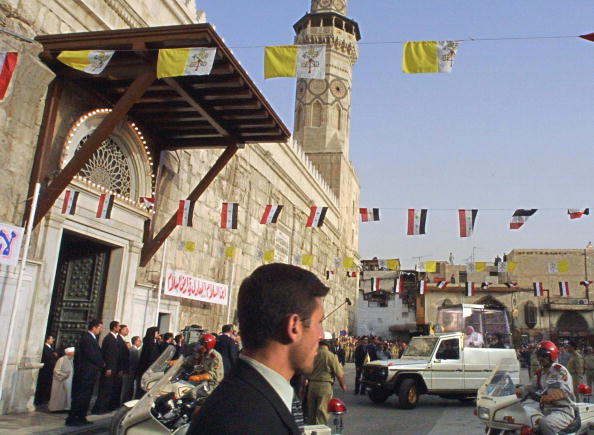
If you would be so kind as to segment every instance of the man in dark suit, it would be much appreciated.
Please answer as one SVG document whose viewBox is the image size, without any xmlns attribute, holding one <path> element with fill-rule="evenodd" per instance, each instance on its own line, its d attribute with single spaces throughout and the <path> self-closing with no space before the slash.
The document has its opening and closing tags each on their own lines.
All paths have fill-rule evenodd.
<svg viewBox="0 0 594 435">
<path fill-rule="evenodd" d="M 196 435 L 216 434 L 235 435 L 253 434 L 298 435 L 303 432 L 303 412 L 299 401 L 289 381 L 295 373 L 308 373 L 312 371 L 318 342 L 323 336 L 322 324 L 323 316 L 322 298 L 330 291 L 314 274 L 297 266 L 272 263 L 258 268 L 242 282 L 238 296 L 238 318 L 244 346 L 236 366 L 206 400 L 193 419 L 187 434 Z"/>
<path fill-rule="evenodd" d="M 72 403 L 70 411 L 65 423 L 68 426 L 79 426 L 91 424 L 86 418 L 97 376 L 99 372 L 105 365 L 97 338 L 102 331 L 103 325 L 100 320 L 94 319 L 89 324 L 88 331 L 83 334 L 76 349 L 73 365 L 74 369 L 72 393 Z"/>
<path fill-rule="evenodd" d="M 337 357 L 341 365 L 344 366 L 345 364 L 345 353 L 344 349 L 340 346 L 339 342 L 336 338 L 332 347 L 331 350 Z"/>
<path fill-rule="evenodd" d="M 233 325 L 229 324 L 222 327 L 222 334 L 217 337 L 217 342 L 215 348 L 222 356 L 225 375 L 229 374 L 231 370 L 236 364 L 239 354 L 239 347 L 236 341 L 231 336 L 233 329 Z"/>
<path fill-rule="evenodd" d="M 120 351 L 118 341 L 119 322 L 115 321 L 111 321 L 109 326 L 110 331 L 103 340 L 101 348 L 102 356 L 105 362 L 105 366 L 102 372 L 97 399 L 93 408 L 92 413 L 98 415 L 105 414 L 115 409 L 112 405 L 113 397 L 118 385 L 117 379 L 120 371 Z"/>
<path fill-rule="evenodd" d="M 368 354 L 368 346 L 369 346 L 367 337 L 362 337 L 359 343 L 354 352 L 354 359 L 356 371 L 355 378 L 355 389 L 354 394 L 365 394 L 365 388 L 360 381 L 362 376 L 364 364 Z"/>
<path fill-rule="evenodd" d="M 124 338 L 128 336 L 129 332 L 127 325 L 121 324 L 119 326 L 118 340 L 119 356 L 119 371 L 111 402 L 110 408 L 114 409 L 119 407 L 124 402 L 131 400 L 132 396 L 132 389 L 131 391 L 132 380 L 130 377 L 130 353 L 129 342 L 128 344 Z"/>
<path fill-rule="evenodd" d="M 34 404 L 39 405 L 45 404 L 49 401 L 50 397 L 54 368 L 57 361 L 57 355 L 52 346 L 55 341 L 54 336 L 48 335 L 45 340 L 43 348 L 42 357 L 41 361 L 44 365 L 39 371 L 38 379 Z"/>
</svg>

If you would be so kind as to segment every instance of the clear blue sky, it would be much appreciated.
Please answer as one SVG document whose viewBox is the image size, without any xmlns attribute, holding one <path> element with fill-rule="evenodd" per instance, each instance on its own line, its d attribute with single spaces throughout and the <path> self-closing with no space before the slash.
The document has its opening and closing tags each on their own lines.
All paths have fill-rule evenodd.
<svg viewBox="0 0 594 435">
<path fill-rule="evenodd" d="M 490 0 L 350 0 L 348 15 L 359 23 L 362 35 L 359 60 L 354 70 L 350 157 L 361 179 L 361 207 L 381 207 L 381 222 L 361 225 L 360 252 L 363 257 L 400 258 L 405 266 L 412 266 L 414 256 L 427 256 L 422 260 L 445 260 L 452 251 L 457 263 L 464 263 L 475 247 L 476 261 L 490 261 L 497 255 L 515 248 L 583 248 L 594 236 L 594 215 L 570 222 L 565 209 L 594 206 L 594 43 L 579 38 L 462 42 L 452 74 L 402 74 L 401 69 L 402 44 L 373 44 L 377 42 L 579 35 L 594 32 L 594 3 L 590 0 L 534 0 L 512 1 Z M 263 79 L 263 48 L 238 47 L 289 44 L 294 40 L 292 25 L 308 11 L 310 0 L 198 0 L 198 8 L 206 10 L 207 17 L 235 54 L 287 125 L 292 129 L 295 79 Z M 406 208 L 429 208 L 426 236 L 405 236 Z M 458 237 L 457 208 L 479 208 L 474 237 L 465 240 Z M 516 208 L 536 208 L 540 209 L 519 231 L 508 230 L 510 217 Z"/>
</svg>

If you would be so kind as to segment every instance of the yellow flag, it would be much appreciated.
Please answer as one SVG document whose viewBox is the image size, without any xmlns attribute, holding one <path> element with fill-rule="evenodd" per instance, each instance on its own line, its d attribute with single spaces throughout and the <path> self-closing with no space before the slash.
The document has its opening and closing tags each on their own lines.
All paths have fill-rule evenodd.
<svg viewBox="0 0 594 435">
<path fill-rule="evenodd" d="M 486 266 L 486 262 L 475 262 L 475 271 L 478 272 L 485 271 Z"/>
<path fill-rule="evenodd" d="M 195 75 L 207 75 L 211 72 L 216 53 L 216 48 L 192 47 L 169 49 L 160 49 L 158 54 L 157 69 L 157 78 L 180 76 Z"/>
<path fill-rule="evenodd" d="M 302 265 L 311 266 L 313 266 L 313 255 L 311 254 L 303 254 L 302 259 Z"/>
<path fill-rule="evenodd" d="M 228 258 L 235 258 L 236 254 L 236 247 L 232 246 L 230 246 L 225 248 L 225 257 Z"/>
<path fill-rule="evenodd" d="M 459 44 L 457 41 L 417 41 L 415 42 L 406 42 L 403 49 L 403 72 L 408 73 L 442 73 L 451 72 Z"/>
<path fill-rule="evenodd" d="M 509 262 L 508 260 L 507 265 L 507 271 L 510 273 L 512 273 L 516 268 L 518 266 L 518 262 Z"/>
<path fill-rule="evenodd" d="M 189 252 L 194 252 L 196 248 L 196 243 L 193 241 L 186 241 L 184 244 L 184 251 Z"/>
<path fill-rule="evenodd" d="M 298 47 L 294 45 L 289 46 L 271 46 L 265 47 L 265 56 L 264 65 L 265 79 L 276 77 L 296 77 Z"/>
<path fill-rule="evenodd" d="M 274 261 L 275 253 L 275 251 L 273 250 L 268 250 L 264 252 L 263 256 L 263 260 L 266 262 L 270 262 Z"/>
<path fill-rule="evenodd" d="M 558 264 L 558 272 L 561 273 L 567 273 L 569 270 L 569 265 L 568 261 L 559 261 Z"/>
<path fill-rule="evenodd" d="M 390 270 L 399 270 L 400 268 L 400 264 L 399 259 L 387 259 L 386 264 L 387 262 L 387 268 Z"/>
<path fill-rule="evenodd" d="M 115 51 L 111 50 L 82 50 L 78 51 L 63 51 L 56 57 L 59 61 L 72 68 L 91 74 L 100 74 L 108 64 Z"/>
<path fill-rule="evenodd" d="M 435 261 L 429 261 L 425 262 L 425 271 L 428 273 L 433 273 L 437 272 L 437 262 Z"/>
<path fill-rule="evenodd" d="M 343 257 L 343 268 L 347 269 L 351 269 L 353 266 L 353 258 L 351 257 Z"/>
</svg>

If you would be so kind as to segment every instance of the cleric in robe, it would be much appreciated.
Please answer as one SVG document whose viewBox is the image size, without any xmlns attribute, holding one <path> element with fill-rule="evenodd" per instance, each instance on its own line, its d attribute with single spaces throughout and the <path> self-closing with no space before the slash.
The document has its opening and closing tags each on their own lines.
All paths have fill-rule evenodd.
<svg viewBox="0 0 594 435">
<path fill-rule="evenodd" d="M 65 348 L 65 355 L 59 358 L 55 366 L 53 374 L 53 379 L 50 400 L 48 406 L 50 412 L 70 410 L 71 404 L 71 397 L 73 373 L 73 359 L 75 351 L 74 347 Z"/>
</svg>

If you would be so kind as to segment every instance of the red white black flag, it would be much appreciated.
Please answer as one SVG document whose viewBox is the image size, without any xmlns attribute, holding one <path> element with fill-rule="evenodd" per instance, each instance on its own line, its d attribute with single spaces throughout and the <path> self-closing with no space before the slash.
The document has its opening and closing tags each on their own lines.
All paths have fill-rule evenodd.
<svg viewBox="0 0 594 435">
<path fill-rule="evenodd" d="M 404 280 L 401 278 L 397 278 L 395 284 L 395 293 L 401 294 L 404 290 Z"/>
<path fill-rule="evenodd" d="M 154 208 L 156 200 L 155 197 L 140 197 L 140 201 L 147 209 L 151 209 Z"/>
<path fill-rule="evenodd" d="M 458 209 L 459 215 L 459 221 L 460 237 L 470 237 L 472 234 L 474 228 L 476 217 L 478 213 L 478 209 Z"/>
<path fill-rule="evenodd" d="M 305 227 L 322 227 L 328 207 L 323 207 L 311 206 L 310 213 Z"/>
<path fill-rule="evenodd" d="M 177 225 L 181 226 L 185 226 L 192 227 L 194 207 L 194 201 L 188 200 L 180 200 L 177 215 Z"/>
<path fill-rule="evenodd" d="M 587 209 L 568 209 L 567 213 L 568 213 L 570 219 L 577 219 L 582 217 L 585 215 L 589 215 L 589 208 L 585 208 Z"/>
<path fill-rule="evenodd" d="M 534 295 L 537 296 L 543 296 L 544 294 L 542 282 L 535 282 L 533 283 Z"/>
<path fill-rule="evenodd" d="M 437 283 L 437 288 L 442 289 L 446 287 L 448 283 L 447 281 L 443 280 L 442 280 Z"/>
<path fill-rule="evenodd" d="M 15 69 L 18 57 L 18 52 L 0 52 L 0 101 L 4 99 L 5 96 Z"/>
<path fill-rule="evenodd" d="M 100 197 L 96 213 L 96 217 L 104 219 L 110 219 L 113 206 L 114 199 L 114 195 L 110 194 L 101 194 Z"/>
<path fill-rule="evenodd" d="M 73 215 L 76 213 L 76 209 L 79 192 L 71 190 L 66 190 L 65 193 L 64 200 L 61 212 L 63 214 L 68 214 Z"/>
<path fill-rule="evenodd" d="M 233 229 L 237 229 L 238 203 L 226 203 L 226 202 L 222 204 L 221 223 L 221 228 Z"/>
<path fill-rule="evenodd" d="M 492 283 L 490 282 L 482 282 L 481 285 L 481 289 L 486 290 L 488 289 L 491 284 L 492 286 Z"/>
<path fill-rule="evenodd" d="M 590 280 L 582 280 L 584 281 L 580 281 L 580 285 L 587 286 L 591 285 L 594 281 Z"/>
<path fill-rule="evenodd" d="M 559 288 L 561 297 L 562 296 L 569 296 L 569 283 L 567 282 L 559 282 Z"/>
<path fill-rule="evenodd" d="M 475 296 L 475 284 L 472 282 L 466 282 L 466 296 Z"/>
<path fill-rule="evenodd" d="M 264 212 L 260 222 L 261 224 L 265 224 L 276 223 L 281 212 L 283 208 L 283 205 L 267 205 Z"/>
<path fill-rule="evenodd" d="M 355 271 L 347 271 L 346 274 L 347 277 L 357 277 L 357 272 Z"/>
<path fill-rule="evenodd" d="M 517 287 L 518 283 L 515 281 L 509 281 L 511 282 L 506 282 L 505 285 L 509 288 Z"/>
<path fill-rule="evenodd" d="M 514 213 L 511 219 L 510 226 L 510 230 L 516 230 L 522 227 L 529 217 L 536 213 L 538 209 L 517 209 Z"/>
<path fill-rule="evenodd" d="M 360 208 L 361 221 L 363 222 L 374 221 L 380 221 L 379 208 Z"/>
<path fill-rule="evenodd" d="M 371 278 L 371 292 L 380 290 L 380 278 Z"/>
<path fill-rule="evenodd" d="M 423 295 L 426 293 L 427 289 L 427 281 L 425 280 L 421 280 L 419 283 L 419 292 L 422 296 Z"/>
<path fill-rule="evenodd" d="M 408 209 L 408 216 L 407 235 L 420 235 L 425 234 L 425 228 L 427 213 L 427 209 Z"/>
</svg>

